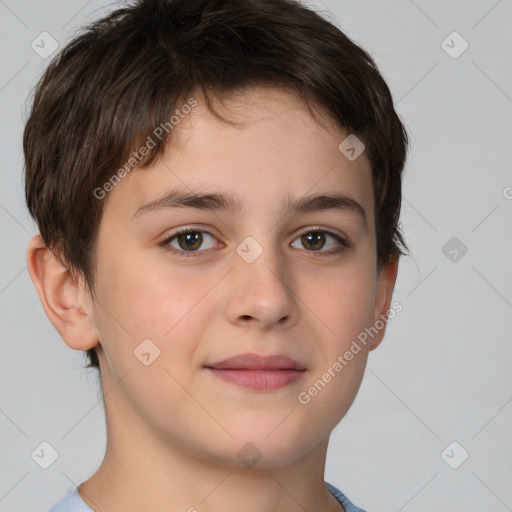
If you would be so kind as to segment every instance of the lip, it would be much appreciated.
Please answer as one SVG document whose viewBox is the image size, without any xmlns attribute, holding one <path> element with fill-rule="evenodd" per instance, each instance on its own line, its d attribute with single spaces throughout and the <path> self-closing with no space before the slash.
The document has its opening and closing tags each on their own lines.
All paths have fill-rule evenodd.
<svg viewBox="0 0 512 512">
<path fill-rule="evenodd" d="M 234 356 L 221 361 L 205 365 L 207 368 L 234 370 L 305 370 L 305 368 L 293 359 L 283 354 L 271 355 L 260 355 L 252 353 L 247 353 Z"/>
<path fill-rule="evenodd" d="M 270 391 L 278 389 L 291 384 L 301 379 L 306 371 L 306 369 L 296 361 L 282 354 L 277 355 L 263 356 L 256 354 L 242 354 L 214 363 L 205 365 L 205 368 L 218 378 L 232 383 L 239 386 L 258 391 Z"/>
</svg>

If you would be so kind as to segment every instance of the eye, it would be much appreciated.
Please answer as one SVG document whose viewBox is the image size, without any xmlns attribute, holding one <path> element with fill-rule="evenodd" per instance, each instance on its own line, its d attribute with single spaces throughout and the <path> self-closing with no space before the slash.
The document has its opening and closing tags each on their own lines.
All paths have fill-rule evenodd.
<svg viewBox="0 0 512 512">
<path fill-rule="evenodd" d="M 192 254 L 185 254 L 188 253 L 197 253 L 201 247 L 204 250 L 216 247 L 216 238 L 206 231 L 189 229 L 183 229 L 164 240 L 161 245 L 178 254 L 186 257 L 194 255 Z"/>
<path fill-rule="evenodd" d="M 299 241 L 305 249 L 311 252 L 319 252 L 331 254 L 340 252 L 351 246 L 350 244 L 340 236 L 334 233 L 324 230 L 309 230 L 300 235 L 291 245 L 296 248 L 296 241 Z"/>
<path fill-rule="evenodd" d="M 179 256 L 190 257 L 196 256 L 205 250 L 218 247 L 219 242 L 213 235 L 206 231 L 202 230 L 188 228 L 184 228 L 164 240 L 160 245 Z M 333 254 L 341 252 L 350 247 L 350 244 L 340 236 L 327 230 L 313 229 L 302 233 L 290 246 L 301 249 L 296 245 L 298 241 L 307 252 L 319 252 L 325 254 Z"/>
</svg>

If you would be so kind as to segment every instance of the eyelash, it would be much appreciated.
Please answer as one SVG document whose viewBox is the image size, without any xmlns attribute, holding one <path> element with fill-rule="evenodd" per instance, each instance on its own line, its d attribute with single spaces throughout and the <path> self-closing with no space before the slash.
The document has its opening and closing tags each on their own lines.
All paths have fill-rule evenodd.
<svg viewBox="0 0 512 512">
<path fill-rule="evenodd" d="M 165 249 L 181 257 L 185 257 L 187 258 L 200 256 L 201 250 L 191 251 L 185 251 L 176 249 L 168 245 L 181 234 L 196 233 L 205 233 L 214 238 L 216 237 L 206 230 L 185 228 L 178 231 L 160 243 Z M 327 251 L 317 250 L 319 251 L 310 250 L 306 250 L 306 252 L 328 255 L 332 255 L 340 253 L 351 247 L 351 244 L 339 235 L 328 230 L 322 229 L 309 229 L 299 234 L 294 241 L 304 235 L 312 233 L 322 233 L 330 236 L 336 240 L 339 244 L 338 248 Z"/>
</svg>

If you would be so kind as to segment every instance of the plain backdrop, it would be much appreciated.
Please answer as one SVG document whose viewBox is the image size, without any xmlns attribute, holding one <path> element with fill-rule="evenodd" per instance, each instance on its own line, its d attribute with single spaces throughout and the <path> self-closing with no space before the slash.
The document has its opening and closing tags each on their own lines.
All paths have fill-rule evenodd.
<svg viewBox="0 0 512 512">
<path fill-rule="evenodd" d="M 402 259 L 394 297 L 404 307 L 390 323 L 383 343 L 371 354 L 363 383 L 352 408 L 332 434 L 325 477 L 368 512 L 512 510 L 512 272 L 512 69 L 512 4 L 510 0 L 451 1 L 431 0 L 326 0 L 308 3 L 323 11 L 353 39 L 371 53 L 392 90 L 397 109 L 411 136 L 411 148 L 404 177 L 403 228 L 412 256 Z M 45 512 L 69 490 L 89 477 L 102 461 L 105 445 L 104 413 L 95 371 L 83 370 L 84 354 L 68 349 L 46 317 L 26 269 L 25 249 L 36 228 L 26 210 L 22 180 L 22 132 L 28 113 L 27 96 L 48 62 L 30 46 L 45 31 L 63 47 L 82 25 L 117 7 L 100 0 L 1 1 L 0 5 L 1 57 L 0 77 L 1 147 L 0 223 L 2 239 L 0 274 L 0 304 L 2 348 L 0 383 L 0 432 L 2 453 L 0 475 L 0 512 Z M 47 441 L 59 456 L 47 470 L 40 467 L 31 455 Z"/>
</svg>

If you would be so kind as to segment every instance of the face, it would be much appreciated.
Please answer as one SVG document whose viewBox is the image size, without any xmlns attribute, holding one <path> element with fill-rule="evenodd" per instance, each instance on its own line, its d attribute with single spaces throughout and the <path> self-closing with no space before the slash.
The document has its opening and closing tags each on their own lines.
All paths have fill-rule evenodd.
<svg viewBox="0 0 512 512">
<path fill-rule="evenodd" d="M 374 323 L 377 286 L 375 229 L 371 169 L 365 154 L 350 162 L 337 147 L 349 134 L 333 126 L 316 124 L 296 99 L 281 90 L 253 90 L 229 101 L 222 113 L 245 125 L 239 128 L 216 120 L 200 101 L 175 129 L 177 136 L 162 159 L 151 168 L 133 171 L 108 194 L 97 240 L 95 290 L 92 317 L 101 347 L 99 353 L 105 390 L 117 385 L 105 398 L 111 416 L 119 419 L 118 425 L 129 425 L 206 459 L 239 464 L 238 450 L 258 450 L 261 465 L 290 463 L 311 451 L 328 435 L 348 410 L 359 388 L 369 348 L 361 344 L 359 352 L 338 371 L 332 369 L 362 331 Z M 294 361 L 295 369 L 275 358 L 275 368 L 266 360 L 244 358 L 230 366 L 216 363 L 244 354 L 288 357 Z M 308 392 L 317 382 L 316 392 Z"/>
</svg>

